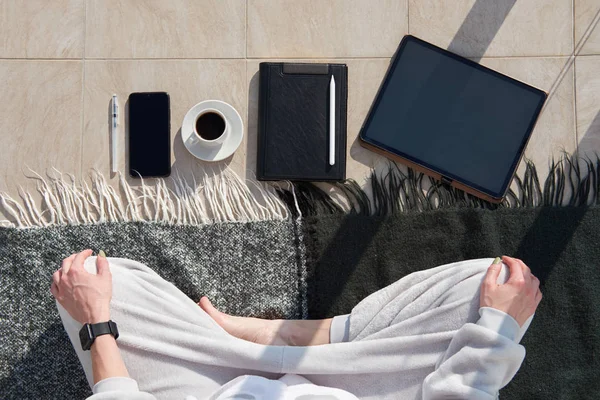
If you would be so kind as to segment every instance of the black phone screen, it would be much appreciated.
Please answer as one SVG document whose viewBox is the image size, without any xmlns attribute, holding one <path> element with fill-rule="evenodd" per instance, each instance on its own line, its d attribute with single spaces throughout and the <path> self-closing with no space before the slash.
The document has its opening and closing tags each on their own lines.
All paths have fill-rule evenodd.
<svg viewBox="0 0 600 400">
<path fill-rule="evenodd" d="M 160 177 L 169 176 L 171 171 L 171 162 L 170 155 L 171 151 L 170 126 L 170 106 L 169 95 L 165 92 L 156 92 L 154 93 L 132 93 L 129 97 L 128 105 L 129 111 L 129 168 L 131 177 Z"/>
</svg>

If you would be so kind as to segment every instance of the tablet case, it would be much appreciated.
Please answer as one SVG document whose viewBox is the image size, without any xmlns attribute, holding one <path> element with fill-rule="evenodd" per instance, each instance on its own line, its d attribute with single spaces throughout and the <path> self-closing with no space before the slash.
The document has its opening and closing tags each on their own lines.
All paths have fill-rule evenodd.
<svg viewBox="0 0 600 400">
<path fill-rule="evenodd" d="M 313 64 L 264 62 L 260 64 L 259 79 L 259 93 L 257 180 L 333 181 L 345 180 L 346 152 L 347 90 L 347 66 L 343 64 Z M 336 84 L 335 165 L 329 166 L 329 101 L 330 79 L 333 74 Z"/>
<path fill-rule="evenodd" d="M 359 144 L 363 147 L 376 153 L 406 165 L 416 171 L 421 172 L 430 176 L 444 184 L 458 189 L 492 203 L 500 203 L 504 200 L 504 196 L 498 198 L 475 188 L 464 182 L 452 179 L 444 175 L 439 171 L 432 169 L 371 143 L 364 139 L 364 131 L 377 106 L 383 90 L 392 71 L 401 49 L 405 42 L 411 40 L 425 44 L 453 57 L 461 59 L 475 67 L 490 70 L 497 74 L 536 90 L 543 96 L 543 100 L 536 112 L 535 118 L 530 127 L 528 135 L 516 162 L 512 175 L 514 177 L 518 166 L 524 156 L 525 150 L 532 132 L 536 123 L 539 119 L 540 111 L 546 99 L 548 94 L 542 90 L 508 76 L 499 73 L 465 58 L 454 54 L 448 51 L 411 35 L 405 35 L 398 47 L 394 55 L 373 103 L 367 115 L 359 133 Z M 510 187 L 510 182 L 505 191 L 506 193 Z"/>
</svg>

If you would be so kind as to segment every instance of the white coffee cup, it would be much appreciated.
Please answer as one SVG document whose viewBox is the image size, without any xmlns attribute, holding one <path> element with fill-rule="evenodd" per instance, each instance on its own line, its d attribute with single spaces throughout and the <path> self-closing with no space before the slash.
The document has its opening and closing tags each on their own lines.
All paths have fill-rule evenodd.
<svg viewBox="0 0 600 400">
<path fill-rule="evenodd" d="M 217 147 L 224 143 L 230 133 L 230 125 L 223 113 L 217 109 L 211 108 L 203 110 L 195 117 L 193 127 L 194 135 L 189 138 L 192 145 L 193 143 L 199 142 L 206 147 Z"/>
</svg>

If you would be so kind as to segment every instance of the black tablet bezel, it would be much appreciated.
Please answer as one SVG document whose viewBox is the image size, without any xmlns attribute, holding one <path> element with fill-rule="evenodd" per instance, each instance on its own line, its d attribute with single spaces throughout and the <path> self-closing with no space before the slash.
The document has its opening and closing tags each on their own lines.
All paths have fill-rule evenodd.
<svg viewBox="0 0 600 400">
<path fill-rule="evenodd" d="M 372 105 L 363 124 L 359 133 L 360 140 L 403 158 L 425 168 L 441 175 L 445 178 L 461 183 L 494 198 L 501 198 L 505 195 L 526 147 L 547 97 L 547 93 L 539 89 L 493 70 L 470 60 L 415 37 L 411 35 L 405 35 L 402 40 L 392 60 Z M 396 67 L 406 45 L 410 41 L 442 54 L 450 57 L 469 66 L 515 84 L 538 95 L 540 99 L 517 153 L 513 161 L 500 191 L 497 193 L 489 189 L 473 183 L 459 177 L 447 171 L 435 167 L 406 153 L 365 136 L 375 112 L 382 98 L 388 83 Z"/>
</svg>

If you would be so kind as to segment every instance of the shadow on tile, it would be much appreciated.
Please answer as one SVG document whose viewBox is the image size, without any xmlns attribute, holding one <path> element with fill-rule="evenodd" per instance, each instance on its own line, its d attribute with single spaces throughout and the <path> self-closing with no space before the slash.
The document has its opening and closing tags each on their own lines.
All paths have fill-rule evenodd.
<svg viewBox="0 0 600 400">
<path fill-rule="evenodd" d="M 248 95 L 246 142 L 246 168 L 247 174 L 250 173 L 250 178 L 255 178 L 257 163 L 257 149 L 258 112 L 259 90 L 259 72 L 257 71 L 252 77 L 249 82 Z"/>
<path fill-rule="evenodd" d="M 590 34 L 593 31 L 600 21 L 600 9 L 596 14 L 590 25 L 586 28 L 585 33 L 579 41 L 575 46 L 573 51 L 569 58 L 563 67 L 556 80 L 553 84 L 548 92 L 548 97 L 544 106 L 542 113 L 544 112 L 545 106 L 555 94 L 556 90 L 575 61 L 575 58 L 579 55 L 583 48 L 586 42 L 589 40 Z"/>
<path fill-rule="evenodd" d="M 182 137 L 181 129 L 180 127 L 174 138 L 173 145 L 173 152 L 176 160 L 172 163 L 171 179 L 167 179 L 167 186 L 174 189 L 174 182 L 179 176 L 194 190 L 202 183 L 202 179 L 207 178 L 211 178 L 220 174 L 223 169 L 229 166 L 233 158 L 233 154 L 222 161 L 215 163 L 207 162 L 197 159 L 188 151 L 183 142 Z"/>
<path fill-rule="evenodd" d="M 464 47 L 468 48 L 475 49 L 476 54 L 469 58 L 476 62 L 481 59 L 516 2 L 516 0 L 512 0 L 496 2 L 491 2 L 487 0 L 477 0 L 465 18 L 459 29 L 448 46 L 448 50 L 454 53 L 461 54 Z M 378 157 L 361 146 L 358 135 L 351 145 L 350 153 L 353 159 L 367 166 L 372 166 L 376 172 L 382 172 L 388 169 L 388 164 L 383 162 L 373 162 Z M 390 63 L 384 76 L 387 75 L 392 64 Z M 379 93 L 381 89 L 381 85 L 377 92 Z"/>
<path fill-rule="evenodd" d="M 475 58 L 480 60 L 483 55 L 500 28 L 503 22 L 516 0 L 511 0 L 502 5 L 500 10 L 496 4 L 486 0 L 477 0 L 457 33 L 450 44 L 449 50 L 454 51 L 471 38 L 478 34 L 477 29 L 480 29 L 479 20 L 480 15 L 492 15 L 490 24 L 485 27 L 485 31 L 477 47 L 479 51 Z M 345 279 L 337 285 L 336 288 L 332 289 L 328 304 L 323 304 L 322 309 L 328 312 L 340 295 L 347 282 Z M 358 248 L 352 259 L 348 260 L 346 277 L 350 276 L 361 259 L 367 246 L 363 248 Z M 379 218 L 372 226 L 367 236 L 362 237 L 363 243 L 369 244 L 380 230 L 380 226 L 383 219 Z M 334 236 L 329 242 L 334 244 L 339 242 L 347 233 L 346 221 L 343 221 Z M 379 172 L 386 170 L 389 164 L 382 158 L 374 167 L 374 171 Z M 363 149 L 357 137 L 351 145 L 351 151 L 355 151 L 356 154 L 361 154 L 358 150 Z M 336 253 L 332 249 L 328 248 L 324 252 L 325 256 L 321 260 L 317 260 L 317 263 L 326 262 L 328 257 Z M 364 161 L 368 155 L 364 152 L 363 158 Z M 501 11 L 500 15 L 495 15 L 499 10 Z"/>
<path fill-rule="evenodd" d="M 229 165 L 232 161 L 233 155 L 218 163 L 214 164 L 197 160 L 187 149 L 183 143 L 181 136 L 181 128 L 179 128 L 171 144 L 174 157 L 174 161 L 172 161 L 170 177 L 165 178 L 167 185 L 171 190 L 175 190 L 175 181 L 179 175 L 194 190 L 201 184 L 203 176 L 211 178 L 219 174 L 221 170 Z M 129 175 L 129 116 L 129 98 L 124 105 L 124 131 L 126 136 L 125 145 L 125 178 L 127 183 L 132 186 L 137 187 L 141 186 L 141 179 L 133 177 Z M 152 185 L 156 182 L 156 178 L 145 178 L 144 183 Z M 110 119 L 110 102 L 109 105 L 109 127 L 111 122 Z M 111 179 L 117 174 L 110 173 Z"/>
<path fill-rule="evenodd" d="M 579 140 L 577 151 L 580 155 L 585 156 L 585 155 L 592 156 L 590 155 L 600 154 L 600 110 L 598 112 L 592 121 L 590 125 L 584 134 Z"/>
<path fill-rule="evenodd" d="M 482 58 L 489 46 L 500 29 L 507 16 L 516 2 L 516 0 L 500 1 L 477 0 L 470 10 L 448 47 L 448 50 L 454 53 L 463 54 L 465 49 L 470 49 L 476 53 L 470 58 L 477 62 Z"/>
</svg>

